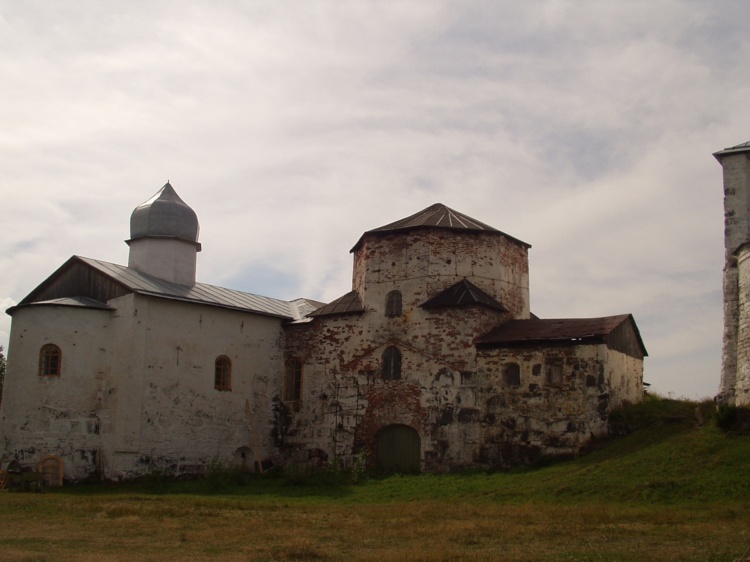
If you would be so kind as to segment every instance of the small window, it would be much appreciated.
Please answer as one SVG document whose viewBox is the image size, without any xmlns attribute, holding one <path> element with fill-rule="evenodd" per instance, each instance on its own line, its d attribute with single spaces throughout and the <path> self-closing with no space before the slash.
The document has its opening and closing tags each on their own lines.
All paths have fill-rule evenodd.
<svg viewBox="0 0 750 562">
<path fill-rule="evenodd" d="M 221 355 L 215 361 L 215 390 L 230 391 L 231 389 L 231 361 L 227 356 Z"/>
<path fill-rule="evenodd" d="M 396 380 L 401 378 L 401 352 L 396 346 L 389 346 L 384 352 L 382 358 L 382 378 L 385 380 Z"/>
<path fill-rule="evenodd" d="M 505 366 L 503 373 L 504 382 L 506 386 L 515 387 L 520 386 L 520 366 L 515 363 L 510 363 Z"/>
<path fill-rule="evenodd" d="M 42 347 L 40 352 L 39 375 L 42 376 L 60 376 L 61 372 L 61 362 L 62 356 L 60 348 L 53 344 L 47 344 Z"/>
<path fill-rule="evenodd" d="M 386 311 L 385 313 L 387 317 L 394 317 L 402 315 L 402 296 L 400 291 L 395 290 L 388 293 L 386 297 Z"/>
<path fill-rule="evenodd" d="M 563 366 L 561 362 L 552 362 L 547 365 L 547 382 L 552 386 L 561 387 L 563 383 Z"/>
<path fill-rule="evenodd" d="M 288 401 L 295 401 L 301 399 L 302 367 L 302 362 L 296 358 L 292 358 L 287 361 L 286 366 L 284 399 Z"/>
</svg>

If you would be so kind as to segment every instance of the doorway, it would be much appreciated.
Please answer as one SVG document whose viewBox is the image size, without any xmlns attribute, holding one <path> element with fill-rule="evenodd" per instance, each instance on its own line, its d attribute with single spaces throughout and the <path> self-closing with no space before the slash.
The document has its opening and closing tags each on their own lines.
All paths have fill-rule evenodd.
<svg viewBox="0 0 750 562">
<path fill-rule="evenodd" d="M 391 473 L 419 473 L 421 462 L 421 440 L 417 431 L 407 425 L 392 425 L 382 428 L 377 434 L 377 466 L 380 471 Z"/>
</svg>

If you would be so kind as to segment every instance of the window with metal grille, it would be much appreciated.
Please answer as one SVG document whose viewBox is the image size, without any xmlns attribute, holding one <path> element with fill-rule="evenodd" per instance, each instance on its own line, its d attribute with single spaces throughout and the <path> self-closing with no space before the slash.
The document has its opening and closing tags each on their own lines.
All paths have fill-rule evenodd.
<svg viewBox="0 0 750 562">
<path fill-rule="evenodd" d="M 515 363 L 508 363 L 504 368 L 503 375 L 505 386 L 516 387 L 520 386 L 520 366 Z"/>
<path fill-rule="evenodd" d="M 216 358 L 215 363 L 215 389 L 223 391 L 231 391 L 231 360 L 226 356 L 223 355 Z"/>
<path fill-rule="evenodd" d="M 385 380 L 396 380 L 401 378 L 401 352 L 396 346 L 389 346 L 384 352 L 382 358 L 382 378 Z"/>
<path fill-rule="evenodd" d="M 288 401 L 295 401 L 301 399 L 302 371 L 302 362 L 296 358 L 290 358 L 286 364 L 284 399 Z"/>
<path fill-rule="evenodd" d="M 61 364 L 62 356 L 60 348 L 53 344 L 45 344 L 40 350 L 39 373 L 40 376 L 60 376 L 61 372 Z"/>
<path fill-rule="evenodd" d="M 400 316 L 402 313 L 402 295 L 400 291 L 396 290 L 389 292 L 386 297 L 386 311 L 385 313 L 387 317 L 391 317 Z"/>
</svg>

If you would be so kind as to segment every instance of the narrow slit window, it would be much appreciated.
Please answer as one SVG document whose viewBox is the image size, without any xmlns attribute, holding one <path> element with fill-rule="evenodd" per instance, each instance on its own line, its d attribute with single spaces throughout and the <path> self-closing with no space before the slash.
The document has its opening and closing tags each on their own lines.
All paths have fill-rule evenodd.
<svg viewBox="0 0 750 562">
<path fill-rule="evenodd" d="M 382 358 L 382 378 L 385 380 L 396 380 L 401 378 L 401 352 L 396 346 L 389 346 L 384 352 Z"/>
<path fill-rule="evenodd" d="M 296 401 L 301 399 L 302 371 L 302 362 L 296 358 L 292 358 L 287 361 L 286 366 L 284 399 L 288 401 Z"/>
<path fill-rule="evenodd" d="M 60 376 L 61 370 L 62 353 L 59 347 L 53 344 L 47 344 L 42 347 L 40 352 L 39 373 L 40 376 Z"/>
<path fill-rule="evenodd" d="M 402 295 L 400 291 L 395 290 L 388 293 L 386 297 L 386 317 L 394 317 L 402 315 Z"/>
<path fill-rule="evenodd" d="M 231 361 L 227 356 L 221 355 L 215 361 L 215 390 L 230 391 L 231 389 Z"/>
</svg>

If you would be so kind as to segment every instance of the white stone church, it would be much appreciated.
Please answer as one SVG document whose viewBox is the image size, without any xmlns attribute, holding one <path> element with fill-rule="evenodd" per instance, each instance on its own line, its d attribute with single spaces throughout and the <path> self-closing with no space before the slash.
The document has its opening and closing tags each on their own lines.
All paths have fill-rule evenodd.
<svg viewBox="0 0 750 562">
<path fill-rule="evenodd" d="M 320 463 L 364 452 L 371 467 L 400 472 L 445 471 L 463 467 L 500 468 L 531 462 L 542 456 L 573 456 L 607 431 L 609 412 L 623 404 L 642 400 L 645 348 L 631 314 L 596 318 L 538 319 L 529 310 L 528 244 L 441 204 L 363 234 L 351 250 L 354 259 L 352 290 L 328 304 L 305 299 L 286 301 L 195 282 L 199 227 L 196 215 L 168 182 L 155 196 L 136 208 L 131 216 L 128 267 L 74 255 L 8 312 L 12 319 L 5 388 L 0 409 L 0 451 L 3 465 L 14 459 L 31 467 L 43 459 L 57 459 L 67 480 L 131 478 L 158 468 L 175 474 L 200 473 L 213 458 L 250 469 L 281 465 L 290 459 Z"/>
</svg>

